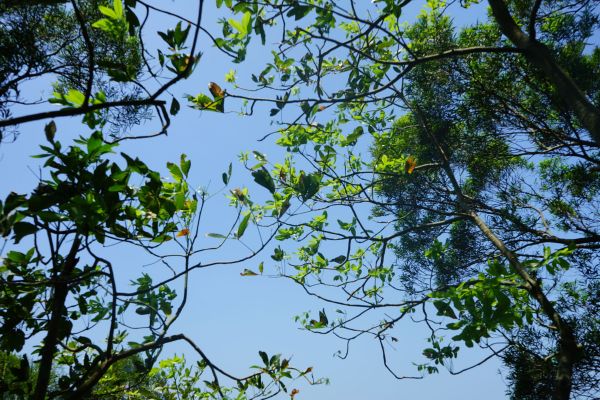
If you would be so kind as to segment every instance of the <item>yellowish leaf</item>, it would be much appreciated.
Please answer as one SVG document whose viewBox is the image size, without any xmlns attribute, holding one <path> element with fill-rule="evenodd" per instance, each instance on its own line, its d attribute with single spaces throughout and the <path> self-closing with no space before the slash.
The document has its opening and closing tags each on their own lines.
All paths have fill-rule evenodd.
<svg viewBox="0 0 600 400">
<path fill-rule="evenodd" d="M 405 162 L 405 172 L 408 174 L 412 174 L 414 170 L 417 165 L 417 162 L 415 157 L 411 155 L 411 156 L 408 157 Z"/>
<path fill-rule="evenodd" d="M 230 191 L 240 202 L 245 202 L 246 198 L 245 194 L 243 190 L 238 188 L 236 188 Z"/>
<path fill-rule="evenodd" d="M 208 86 L 209 90 L 214 97 L 216 99 L 224 97 L 225 93 L 223 89 L 216 83 L 214 82 L 210 82 Z"/>
<path fill-rule="evenodd" d="M 190 231 L 188 228 L 185 228 L 183 229 L 177 233 L 176 237 L 181 237 L 189 235 Z"/>
</svg>

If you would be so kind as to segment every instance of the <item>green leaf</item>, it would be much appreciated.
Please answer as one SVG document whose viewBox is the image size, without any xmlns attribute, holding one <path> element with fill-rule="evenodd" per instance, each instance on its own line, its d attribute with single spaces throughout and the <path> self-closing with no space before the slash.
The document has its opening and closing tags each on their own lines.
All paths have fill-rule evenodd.
<svg viewBox="0 0 600 400">
<path fill-rule="evenodd" d="M 143 306 L 141 306 L 136 308 L 135 312 L 140 315 L 147 315 L 151 313 L 151 312 L 150 308 Z"/>
<path fill-rule="evenodd" d="M 297 21 L 303 18 L 311 12 L 312 6 L 303 5 L 299 5 L 297 3 L 293 5 L 291 10 L 287 13 L 288 18 L 289 17 L 293 16 L 296 21 Z"/>
<path fill-rule="evenodd" d="M 176 98 L 174 97 L 173 96 L 172 101 L 170 107 L 170 114 L 174 116 L 179 112 L 180 108 L 180 104 Z"/>
<path fill-rule="evenodd" d="M 364 129 L 362 126 L 358 126 L 358 127 L 354 129 L 352 133 L 347 136 L 343 143 L 343 145 L 347 146 L 348 145 L 352 145 L 356 144 L 357 140 L 364 134 Z"/>
<path fill-rule="evenodd" d="M 22 238 L 26 236 L 34 233 L 38 231 L 38 228 L 33 224 L 26 222 L 18 222 L 13 225 L 14 237 L 15 243 L 19 243 Z"/>
<path fill-rule="evenodd" d="M 188 176 L 191 166 L 191 160 L 187 160 L 187 155 L 185 154 L 181 154 L 180 159 L 180 166 L 183 173 L 186 177 Z"/>
<path fill-rule="evenodd" d="M 225 185 L 227 185 L 229 182 L 231 178 L 232 172 L 232 163 L 230 163 L 227 172 L 222 174 L 222 179 Z"/>
<path fill-rule="evenodd" d="M 76 336 L 74 339 L 78 342 L 82 344 L 88 345 L 86 344 L 92 344 L 92 340 L 90 338 L 83 336 Z"/>
<path fill-rule="evenodd" d="M 256 276 L 259 275 L 255 272 L 249 269 L 245 269 L 239 274 L 242 276 Z"/>
<path fill-rule="evenodd" d="M 172 237 L 166 234 L 164 234 L 156 237 L 151 240 L 152 243 L 163 243 L 172 240 Z"/>
<path fill-rule="evenodd" d="M 300 194 L 303 200 L 306 201 L 313 197 L 319 190 L 321 177 L 317 174 L 311 174 L 307 175 L 301 174 L 299 178 L 299 183 L 295 188 Z"/>
<path fill-rule="evenodd" d="M 104 143 L 102 136 L 98 134 L 93 134 L 87 139 L 86 143 L 86 147 L 88 154 L 92 154 L 101 148 Z"/>
<path fill-rule="evenodd" d="M 249 212 L 243 219 L 238 227 L 237 234 L 238 235 L 236 235 L 238 239 L 241 238 L 246 230 L 247 227 L 251 216 L 251 215 Z"/>
<path fill-rule="evenodd" d="M 284 251 L 279 247 L 278 247 L 274 249 L 274 254 L 270 257 L 275 261 L 282 261 L 285 255 Z"/>
<path fill-rule="evenodd" d="M 169 162 L 168 161 L 167 166 L 170 172 L 174 179 L 178 182 L 182 181 L 183 177 L 183 174 L 180 168 L 176 164 Z"/>
<path fill-rule="evenodd" d="M 225 76 L 225 81 L 229 83 L 235 83 L 236 79 L 236 71 L 232 69 L 230 69 L 230 70 Z"/>
<path fill-rule="evenodd" d="M 263 351 L 259 351 L 259 355 L 266 367 L 269 367 L 269 358 L 267 354 Z"/>
<path fill-rule="evenodd" d="M 4 333 L 0 339 L 0 342 L 2 346 L 3 350 L 11 352 L 12 351 L 20 352 L 23 347 L 25 343 L 25 335 L 23 331 L 19 329 Z"/>
<path fill-rule="evenodd" d="M 124 13 L 123 12 L 123 7 L 122 0 L 114 0 L 113 3 L 113 7 L 116 15 L 119 19 L 123 17 Z"/>
<path fill-rule="evenodd" d="M 117 69 L 109 69 L 107 72 L 111 79 L 116 82 L 127 82 L 132 81 L 134 77 L 132 76 L 126 71 L 121 70 Z"/>
<path fill-rule="evenodd" d="M 112 9 L 108 7 L 100 5 L 98 8 L 100 12 L 101 13 L 106 16 L 112 19 L 118 19 L 118 16 L 114 9 Z"/>
<path fill-rule="evenodd" d="M 442 300 L 438 300 L 433 302 L 433 303 L 437 310 L 437 315 L 449 317 L 455 319 L 457 318 L 456 314 L 452 308 L 449 304 Z"/>
<path fill-rule="evenodd" d="M 234 29 L 238 31 L 238 37 L 243 38 L 248 35 L 251 27 L 251 19 L 252 13 L 248 11 L 243 16 L 241 21 L 237 21 L 233 19 L 229 19 L 228 22 Z"/>
<path fill-rule="evenodd" d="M 221 234 L 215 233 L 209 233 L 205 235 L 208 237 L 222 239 L 227 239 L 227 236 Z"/>
<path fill-rule="evenodd" d="M 264 187 L 272 193 L 275 193 L 276 189 L 275 184 L 269 172 L 263 166 L 262 168 L 251 173 L 255 182 Z"/>
<path fill-rule="evenodd" d="M 329 322 L 324 309 L 321 311 L 319 311 L 319 322 L 321 325 L 326 327 L 327 326 Z"/>
<path fill-rule="evenodd" d="M 92 27 L 96 28 L 108 33 L 111 33 L 116 31 L 116 26 L 111 20 L 107 19 L 101 19 L 92 24 Z"/>
<path fill-rule="evenodd" d="M 55 135 L 56 131 L 56 125 L 54 121 L 52 121 L 47 124 L 46 125 L 44 129 L 46 138 L 49 142 L 53 142 L 54 140 Z"/>
<path fill-rule="evenodd" d="M 345 262 L 346 260 L 346 256 L 342 255 L 340 255 L 330 260 L 331 262 L 341 264 Z"/>
<path fill-rule="evenodd" d="M 187 95 L 187 99 L 192 103 L 193 103 L 193 107 L 200 110 L 212 111 L 217 112 L 224 112 L 224 98 L 219 98 L 215 100 L 212 99 L 208 96 L 204 94 L 199 94 L 195 97 Z"/>
<path fill-rule="evenodd" d="M 70 104 L 75 107 L 81 107 L 83 104 L 85 99 L 85 95 L 81 92 L 77 90 L 73 89 L 70 89 L 66 95 L 64 97 L 65 100 Z"/>
</svg>

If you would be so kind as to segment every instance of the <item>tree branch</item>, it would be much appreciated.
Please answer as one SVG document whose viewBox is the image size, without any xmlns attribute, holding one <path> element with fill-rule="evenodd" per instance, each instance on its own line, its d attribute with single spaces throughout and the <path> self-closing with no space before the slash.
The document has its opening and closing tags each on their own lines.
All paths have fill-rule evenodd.
<svg viewBox="0 0 600 400">
<path fill-rule="evenodd" d="M 124 100 L 91 105 L 78 108 L 65 108 L 55 111 L 50 111 L 27 115 L 24 116 L 0 120 L 0 128 L 5 127 L 18 125 L 24 123 L 31 122 L 39 120 L 62 117 L 67 117 L 80 115 L 95 111 L 116 107 L 139 106 L 151 105 L 158 106 L 163 106 L 167 103 L 161 100 L 151 99 L 144 99 L 140 100 Z"/>
<path fill-rule="evenodd" d="M 564 103 L 574 111 L 583 127 L 588 131 L 596 144 L 600 146 L 600 109 L 590 101 L 576 83 L 556 61 L 550 50 L 547 46 L 524 33 L 510 14 L 508 7 L 503 0 L 488 0 L 490 6 L 495 19 L 504 35 L 523 52 L 528 61 L 534 66 L 543 72 L 545 76 L 557 91 L 560 98 L 564 99 Z"/>
</svg>

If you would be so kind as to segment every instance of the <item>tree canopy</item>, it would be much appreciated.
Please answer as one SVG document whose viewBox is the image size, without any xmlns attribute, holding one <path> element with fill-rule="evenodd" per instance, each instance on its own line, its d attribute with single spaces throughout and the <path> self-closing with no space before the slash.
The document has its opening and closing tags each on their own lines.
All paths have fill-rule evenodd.
<svg viewBox="0 0 600 400">
<path fill-rule="evenodd" d="M 286 160 L 268 160 L 260 156 L 254 164 L 243 158 L 257 183 L 273 195 L 262 209 L 266 228 L 283 224 L 275 238 L 283 242 L 271 257 L 281 264 L 281 273 L 299 283 L 307 292 L 328 302 L 337 312 L 335 318 L 326 310 L 297 317 L 307 330 L 334 334 L 349 342 L 365 335 L 379 340 L 384 362 L 397 378 L 420 377 L 443 366 L 456 374 L 498 357 L 509 368 L 509 394 L 516 399 L 546 399 L 593 398 L 598 395 L 599 349 L 598 283 L 600 126 L 598 3 L 593 1 L 372 1 L 278 0 L 274 1 L 216 1 L 239 17 L 222 20 L 223 36 L 219 42 L 242 59 L 255 40 L 276 44 L 270 62 L 251 76 L 254 87 L 239 83 L 224 92 L 229 105 L 241 98 L 243 111 L 252 113 L 256 104 L 269 103 L 278 134 L 277 143 L 289 151 Z M 403 375 L 393 367 L 389 347 L 402 340 L 402 326 L 410 320 L 422 323 L 428 333 L 422 361 L 416 360 L 416 374 Z M 452 367 L 462 348 L 476 345 L 488 353 L 477 363 L 458 370 Z M 472 22 L 457 23 L 471 12 L 481 16 Z"/>
<path fill-rule="evenodd" d="M 191 337 L 171 329 L 184 311 L 190 289 L 188 280 L 192 271 L 252 259 L 268 242 L 268 237 L 250 246 L 244 255 L 210 255 L 223 248 L 228 237 L 240 241 L 252 216 L 240 208 L 233 210 L 224 235 L 215 236 L 207 246 L 199 229 L 209 195 L 188 182 L 192 162 L 184 155 L 166 165 L 165 172 L 154 170 L 137 155 L 118 151 L 124 140 L 145 140 L 167 133 L 171 119 L 180 111 L 180 102 L 169 94 L 169 89 L 192 74 L 200 55 L 203 2 L 195 4 L 195 22 L 176 16 L 178 23 L 158 32 L 156 41 L 147 41 L 145 26 L 149 13 L 172 13 L 141 1 L 72 1 L 3 2 L 0 6 L 0 130 L 4 147 L 29 130 L 27 123 L 44 120 L 45 128 L 36 133 L 45 140 L 36 156 L 43 164 L 37 184 L 29 193 L 10 192 L 0 203 L 0 331 L 1 398 L 62 399 L 103 398 L 195 398 L 265 398 L 287 389 L 285 382 L 298 377 L 313 382 L 311 370 L 297 369 L 281 356 L 259 352 L 260 360 L 245 377 L 237 377 L 218 366 Z M 191 365 L 181 356 L 160 359 L 164 346 L 177 341 L 189 345 Z M 66 116 L 82 118 L 77 132 L 63 132 L 55 121 Z M 37 99 L 28 84 L 47 85 L 54 92 L 49 99 Z M 129 255 L 124 259 L 115 255 L 115 247 Z M 148 259 L 153 269 L 142 268 Z M 232 171 L 224 175 L 225 186 Z"/>
<path fill-rule="evenodd" d="M 280 273 L 326 304 L 317 314 L 301 313 L 296 320 L 308 331 L 335 335 L 348 343 L 365 336 L 376 339 L 386 367 L 396 378 L 421 378 L 445 368 L 455 375 L 495 358 L 505 364 L 512 399 L 592 399 L 600 395 L 600 289 L 598 264 L 600 167 L 599 2 L 590 0 L 472 0 L 450 1 L 216 0 L 215 4 L 224 14 L 219 35 L 203 29 L 204 0 L 196 3 L 192 20 L 142 0 L 27 0 L 0 4 L 0 131 L 2 141 L 18 140 L 28 122 L 45 121 L 45 141 L 38 156 L 46 168 L 29 194 L 11 193 L 0 203 L 0 232 L 4 241 L 0 266 L 0 389 L 6 397 L 73 398 L 262 398 L 287 390 L 286 380 L 312 377 L 311 370 L 291 367 L 288 359 L 260 352 L 260 362 L 247 377 L 237 377 L 217 366 L 188 335 L 171 331 L 186 305 L 190 272 L 251 259 L 274 239 L 279 242 L 271 255 Z M 240 156 L 256 186 L 231 190 L 232 219 L 224 234 L 212 234 L 218 245 L 201 248 L 198 233 L 209 195 L 188 183 L 191 161 L 184 155 L 167 165 L 169 180 L 147 165 L 140 154 L 117 153 L 121 142 L 165 135 L 181 107 L 180 100 L 201 111 L 225 112 L 239 107 L 242 115 L 268 111 L 276 128 L 276 143 L 288 152 L 283 159 L 273 159 L 257 151 Z M 225 83 L 210 82 L 208 92 L 190 94 L 178 101 L 169 90 L 193 74 L 205 42 L 240 64 L 261 44 L 272 48 L 272 59 L 244 80 L 228 73 Z M 142 253 L 166 268 L 154 273 L 140 272 L 127 284 L 108 248 L 115 246 Z M 213 260 L 205 255 L 243 237 L 251 223 L 268 232 L 242 258 Z M 421 360 L 398 360 L 389 349 L 406 342 L 402 328 L 411 322 L 421 324 L 424 334 Z M 200 361 L 192 368 L 179 356 L 159 360 L 164 346 L 175 341 L 187 342 Z M 160 46 L 147 42 L 149 15 L 159 13 L 178 19 L 175 25 L 159 31 Z M 72 143 L 62 138 L 55 119 L 79 116 L 86 131 Z M 26 89 L 30 81 L 45 82 L 54 89 L 50 99 L 38 99 Z M 469 365 L 460 364 L 462 352 L 478 345 L 481 360 Z M 257 269 L 245 269 L 241 275 L 260 275 L 266 266 L 261 262 Z M 231 169 L 222 175 L 225 187 L 231 178 Z M 259 189 L 269 200 L 257 202 Z M 121 371 L 131 371 L 132 379 L 123 379 Z M 25 349 L 35 349 L 30 357 L 21 354 Z"/>
</svg>

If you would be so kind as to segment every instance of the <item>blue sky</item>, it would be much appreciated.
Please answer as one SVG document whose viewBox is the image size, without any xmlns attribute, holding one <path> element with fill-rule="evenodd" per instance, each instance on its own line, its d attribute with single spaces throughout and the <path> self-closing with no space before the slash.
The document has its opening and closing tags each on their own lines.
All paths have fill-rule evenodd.
<svg viewBox="0 0 600 400">
<path fill-rule="evenodd" d="M 484 398 L 491 400 L 504 399 L 505 384 L 498 372 L 500 365 L 493 361 L 459 376 L 451 376 L 445 372 L 419 380 L 397 380 L 383 367 L 378 343 L 371 338 L 352 342 L 349 357 L 344 361 L 333 355 L 345 344 L 334 337 L 313 334 L 300 330 L 292 317 L 304 311 L 321 309 L 323 305 L 307 296 L 300 287 L 287 280 L 268 277 L 240 277 L 240 271 L 245 268 L 255 269 L 261 260 L 265 262 L 265 276 L 276 272 L 267 250 L 251 262 L 197 271 L 191 277 L 192 292 L 184 315 L 172 329 L 172 333 L 183 332 L 196 341 L 218 365 L 241 376 L 248 372 L 248 366 L 259 362 L 258 350 L 292 356 L 293 364 L 299 367 L 314 366 L 315 375 L 330 378 L 331 384 L 311 387 L 299 381 L 292 386 L 301 389 L 296 399 L 333 400 L 376 399 L 380 400 L 421 399 L 473 400 Z M 125 142 L 120 150 L 139 157 L 166 174 L 165 162 L 178 160 L 181 153 L 186 153 L 192 161 L 191 183 L 215 193 L 221 186 L 221 174 L 233 161 L 234 171 L 231 187 L 250 186 L 253 192 L 260 192 L 236 159 L 241 151 L 259 150 L 273 160 L 282 159 L 283 152 L 269 140 L 258 142 L 259 138 L 273 130 L 268 114 L 268 107 L 258 107 L 253 117 L 241 117 L 226 104 L 227 113 L 221 114 L 193 110 L 184 105 L 183 94 L 206 93 L 209 81 L 224 82 L 224 76 L 232 67 L 243 82 L 247 72 L 259 70 L 270 48 L 252 49 L 245 65 L 233 65 L 211 46 L 205 35 L 201 38 L 200 49 L 204 54 L 193 76 L 176 87 L 173 93 L 182 102 L 182 111 L 174 119 L 168 136 L 145 141 Z M 3 198 L 9 191 L 29 192 L 35 185 L 38 160 L 26 157 L 38 152 L 36 147 L 43 139 L 43 123 L 32 123 L 21 127 L 21 135 L 15 143 L 0 145 L 0 167 L 4 171 L 0 192 Z M 419 354 L 425 346 L 426 331 L 408 324 L 399 329 L 396 350 L 389 353 L 391 363 L 403 373 L 410 374 L 416 370 L 410 363 L 419 361 Z M 235 213 L 226 206 L 225 192 L 220 192 L 211 199 L 201 233 L 224 231 L 223 221 L 231 221 Z M 124 274 L 152 270 L 144 266 L 140 255 L 114 247 L 107 252 Z M 57 119 L 58 135 L 64 143 L 86 130 L 77 119 Z M 203 24 L 211 31 L 218 32 L 214 3 L 206 1 Z M 30 97 L 47 98 L 52 94 L 47 82 L 36 82 L 27 87 Z M 191 18 L 196 13 L 196 2 L 179 1 L 165 5 Z M 457 362 L 457 369 L 482 356 L 479 352 L 465 352 Z M 171 344 L 164 353 L 186 353 L 189 359 L 195 358 L 187 346 Z M 242 247 L 233 242 L 219 257 L 235 257 L 242 254 Z M 150 21 L 152 27 L 171 27 L 175 20 L 161 17 Z M 482 14 L 481 9 L 468 13 L 469 20 L 456 18 L 456 24 L 468 23 Z M 147 29 L 146 41 L 152 46 L 157 44 L 156 29 Z M 144 132 L 152 124 L 136 128 Z M 162 3 L 156 0 L 150 3 L 158 5 Z"/>
</svg>

